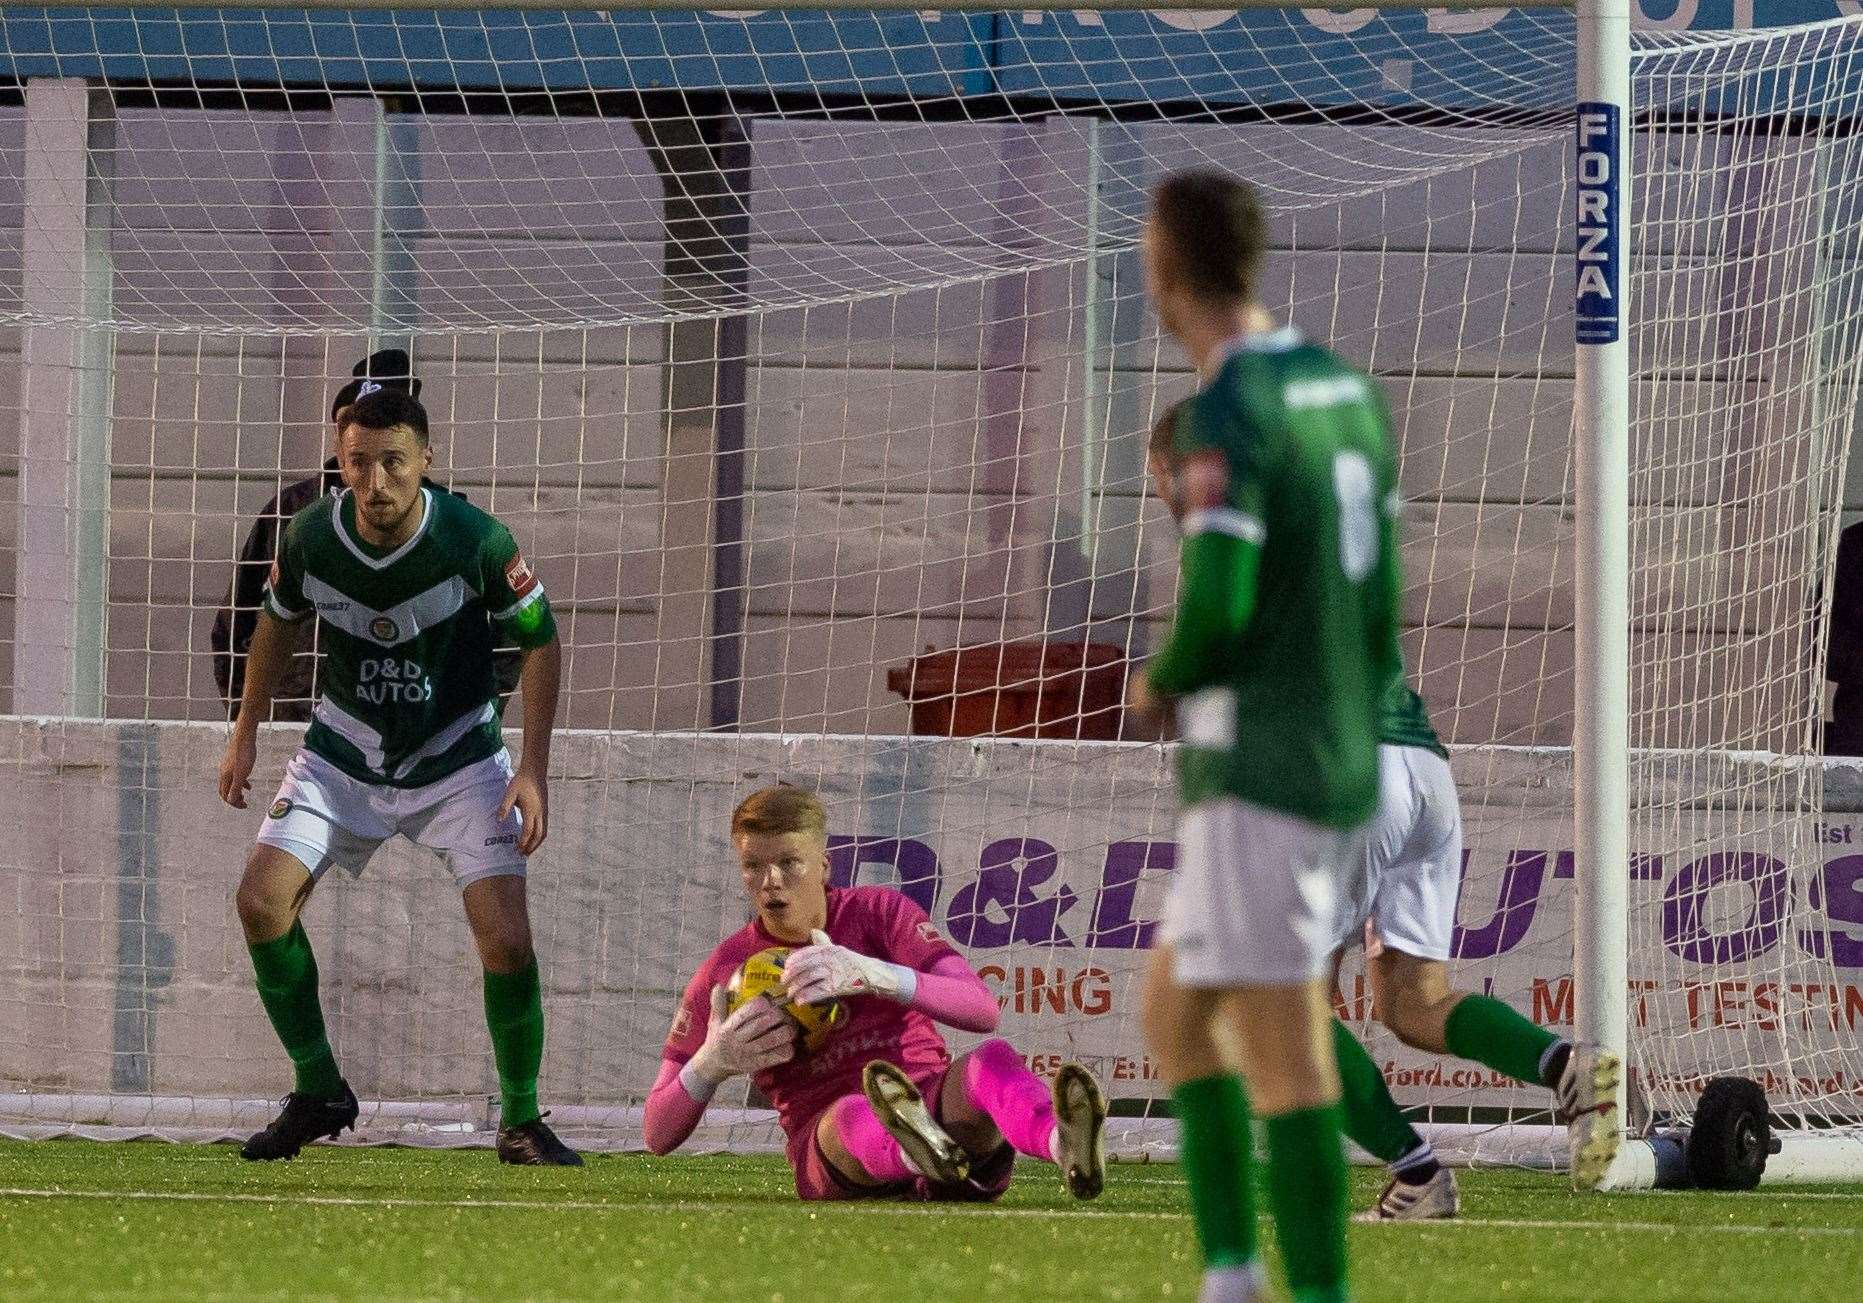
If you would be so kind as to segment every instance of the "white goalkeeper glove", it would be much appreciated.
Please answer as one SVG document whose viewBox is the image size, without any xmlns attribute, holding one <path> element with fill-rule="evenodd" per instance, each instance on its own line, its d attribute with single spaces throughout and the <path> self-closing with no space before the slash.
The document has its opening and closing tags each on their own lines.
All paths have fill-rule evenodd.
<svg viewBox="0 0 1863 1303">
<path fill-rule="evenodd" d="M 813 1003 L 856 995 L 877 994 L 905 1003 L 914 998 L 918 977 L 914 969 L 865 956 L 833 942 L 826 933 L 818 929 L 811 932 L 811 945 L 793 952 L 783 964 L 783 985 L 792 1000 L 803 1003 Z"/>
<path fill-rule="evenodd" d="M 728 998 L 723 987 L 712 987 L 711 1009 L 706 1038 L 697 1053 L 681 1069 L 680 1080 L 693 1099 L 708 1100 L 720 1084 L 734 1076 L 753 1074 L 789 1061 L 796 1054 L 797 1028 L 795 1022 L 760 995 L 726 1017 Z"/>
</svg>

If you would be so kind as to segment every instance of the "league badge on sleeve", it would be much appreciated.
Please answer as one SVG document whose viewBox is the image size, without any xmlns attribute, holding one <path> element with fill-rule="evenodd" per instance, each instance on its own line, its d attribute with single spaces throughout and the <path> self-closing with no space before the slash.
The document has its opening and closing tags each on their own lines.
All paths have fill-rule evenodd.
<svg viewBox="0 0 1863 1303">
<path fill-rule="evenodd" d="M 507 564 L 504 571 L 507 584 L 515 596 L 521 598 L 527 595 L 536 585 L 538 581 L 522 555 L 518 552 Z"/>
</svg>

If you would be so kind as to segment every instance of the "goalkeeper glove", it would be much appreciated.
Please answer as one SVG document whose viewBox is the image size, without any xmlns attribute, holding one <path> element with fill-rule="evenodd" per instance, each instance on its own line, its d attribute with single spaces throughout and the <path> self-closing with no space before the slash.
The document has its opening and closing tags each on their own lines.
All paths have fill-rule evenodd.
<svg viewBox="0 0 1863 1303">
<path fill-rule="evenodd" d="M 783 984 L 792 1001 L 813 1003 L 850 996 L 876 994 L 909 1004 L 917 988 L 917 975 L 914 969 L 865 956 L 833 942 L 826 933 L 818 929 L 811 932 L 811 945 L 793 952 L 784 963 Z"/>
<path fill-rule="evenodd" d="M 752 1074 L 788 1062 L 796 1053 L 796 1027 L 793 1021 L 763 997 L 751 1000 L 727 1017 L 725 1013 L 728 998 L 724 988 L 714 986 L 711 995 L 711 1009 L 706 1038 L 697 1053 L 682 1067 L 679 1078 L 692 1098 L 707 1101 L 718 1086 L 731 1077 Z"/>
</svg>

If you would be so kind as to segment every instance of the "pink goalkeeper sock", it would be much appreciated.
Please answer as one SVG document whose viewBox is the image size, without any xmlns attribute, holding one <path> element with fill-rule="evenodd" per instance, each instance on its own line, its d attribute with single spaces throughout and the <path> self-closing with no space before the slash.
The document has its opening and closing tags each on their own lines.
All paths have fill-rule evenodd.
<svg viewBox="0 0 1863 1303">
<path fill-rule="evenodd" d="M 969 1103 L 987 1114 L 1018 1153 L 1053 1162 L 1051 1143 L 1056 1124 L 1049 1087 L 1025 1067 L 1012 1047 L 1005 1040 L 993 1039 L 980 1044 L 967 1059 L 964 1070 L 964 1085 Z"/>
<path fill-rule="evenodd" d="M 881 1184 L 909 1181 L 920 1174 L 908 1165 L 898 1143 L 885 1129 L 874 1113 L 867 1098 L 857 1095 L 847 1095 L 837 1100 L 831 1107 L 836 1132 L 842 1144 L 868 1174 Z"/>
</svg>

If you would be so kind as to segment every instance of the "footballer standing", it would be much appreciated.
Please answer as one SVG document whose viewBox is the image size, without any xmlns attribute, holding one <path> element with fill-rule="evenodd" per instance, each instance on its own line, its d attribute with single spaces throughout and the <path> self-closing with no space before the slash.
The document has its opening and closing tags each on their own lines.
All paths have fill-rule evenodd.
<svg viewBox="0 0 1863 1303">
<path fill-rule="evenodd" d="M 1345 1172 L 1327 976 L 1340 898 L 1356 865 L 1357 834 L 1377 806 L 1380 698 L 1397 673 L 1396 471 L 1384 402 L 1371 378 L 1271 318 L 1257 297 L 1267 226 L 1254 191 L 1226 174 L 1203 170 L 1169 176 L 1154 191 L 1143 238 L 1148 288 L 1163 327 L 1186 348 L 1202 386 L 1182 407 L 1157 487 L 1182 532 L 1179 602 L 1168 638 L 1133 684 L 1134 705 L 1143 712 L 1173 706 L 1178 723 L 1179 863 L 1146 982 L 1143 1022 L 1172 1094 L 1185 1173 L 1204 1262 L 1203 1303 L 1242 1303 L 1265 1296 L 1255 1222 L 1251 1115 L 1261 1118 L 1269 1152 L 1266 1188 L 1291 1295 L 1297 1303 L 1336 1303 L 1347 1298 Z"/>
<path fill-rule="evenodd" d="M 299 913 L 332 864 L 359 871 L 383 842 L 398 833 L 443 855 L 456 881 L 483 968 L 484 1007 L 500 1084 L 499 1160 L 526 1165 L 581 1165 L 543 1120 L 536 1100 L 545 1024 L 526 899 L 526 859 L 547 836 L 547 772 L 562 656 L 549 603 L 505 525 L 423 479 L 432 461 L 427 413 L 411 394 L 369 383 L 340 420 L 337 451 L 343 490 L 306 506 L 287 523 L 250 648 L 240 709 L 218 773 L 221 799 L 242 810 L 256 758 L 256 739 L 290 655 L 289 624 L 316 618 L 326 658 L 311 724 L 261 827 L 235 898 L 266 1012 L 294 1067 L 295 1082 L 278 1117 L 244 1144 L 242 1156 L 256 1160 L 293 1158 L 304 1144 L 354 1126 L 360 1109 L 326 1038 L 315 957 Z M 520 649 L 524 750 L 515 770 L 504 744 L 493 666 L 494 624 Z"/>
</svg>

